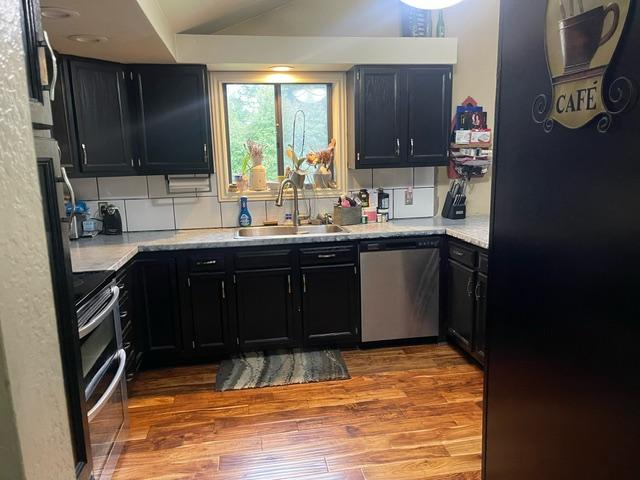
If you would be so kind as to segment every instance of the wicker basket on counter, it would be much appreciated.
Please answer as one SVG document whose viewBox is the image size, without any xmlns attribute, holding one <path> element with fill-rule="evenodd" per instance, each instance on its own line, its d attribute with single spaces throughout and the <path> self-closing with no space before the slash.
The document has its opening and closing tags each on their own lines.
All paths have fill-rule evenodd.
<svg viewBox="0 0 640 480">
<path fill-rule="evenodd" d="M 348 207 L 334 206 L 333 215 L 333 222 L 334 224 L 343 226 L 348 225 L 355 225 L 361 223 L 362 211 L 362 207 L 357 206 L 355 207 Z"/>
</svg>

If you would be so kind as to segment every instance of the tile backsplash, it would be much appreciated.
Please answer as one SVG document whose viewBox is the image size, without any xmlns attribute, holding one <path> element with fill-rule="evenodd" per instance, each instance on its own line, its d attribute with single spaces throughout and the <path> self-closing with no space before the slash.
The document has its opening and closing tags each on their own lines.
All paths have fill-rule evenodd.
<svg viewBox="0 0 640 480">
<path fill-rule="evenodd" d="M 219 202 L 216 189 L 216 177 L 211 175 L 212 191 L 171 194 L 167 192 L 165 176 L 154 176 L 79 178 L 71 179 L 77 198 L 86 201 L 93 216 L 99 218 L 98 201 L 112 203 L 119 208 L 123 222 L 123 230 L 133 232 L 142 231 L 236 227 L 239 210 L 237 202 Z M 435 169 L 430 167 L 421 168 L 348 170 L 348 190 L 354 193 L 363 188 L 369 189 L 373 201 L 375 188 L 382 187 L 390 194 L 390 218 L 418 218 L 434 216 L 435 188 Z M 286 202 L 284 208 L 276 207 L 273 201 L 249 201 L 249 208 L 255 225 L 261 225 L 266 219 L 283 221 L 284 213 L 292 210 L 290 202 Z M 307 198 L 300 202 L 301 214 L 317 215 L 318 213 L 331 212 L 336 199 L 328 198 Z"/>
</svg>

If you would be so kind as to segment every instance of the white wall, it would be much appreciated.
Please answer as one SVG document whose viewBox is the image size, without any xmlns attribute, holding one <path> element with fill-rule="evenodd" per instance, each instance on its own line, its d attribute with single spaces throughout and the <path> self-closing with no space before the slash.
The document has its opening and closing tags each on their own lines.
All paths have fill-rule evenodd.
<svg viewBox="0 0 640 480">
<path fill-rule="evenodd" d="M 226 35 L 243 35 L 376 36 L 401 36 L 400 0 L 297 0 L 280 8 L 217 32 Z M 493 122 L 494 117 L 498 37 L 499 0 L 467 0 L 444 11 L 448 36 L 458 37 L 458 64 L 454 70 L 454 81 L 453 100 L 454 108 L 469 96 L 474 97 L 488 111 L 489 121 Z M 468 214 L 489 214 L 491 178 L 488 174 L 484 179 L 473 181 L 468 203 Z M 437 177 L 438 195 L 441 205 L 449 183 L 446 174 L 446 168 L 439 168 Z"/>
<path fill-rule="evenodd" d="M 54 308 L 39 188 L 28 104 L 21 33 L 20 0 L 0 0 L 0 146 L 0 195 L 5 205 L 0 210 L 0 319 L 0 479 L 54 480 L 75 478 Z"/>
</svg>

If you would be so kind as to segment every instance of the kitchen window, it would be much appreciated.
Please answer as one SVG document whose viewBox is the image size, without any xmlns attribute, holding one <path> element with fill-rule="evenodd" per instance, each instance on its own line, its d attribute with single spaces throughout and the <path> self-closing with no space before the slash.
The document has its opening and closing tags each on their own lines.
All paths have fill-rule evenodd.
<svg viewBox="0 0 640 480">
<path fill-rule="evenodd" d="M 342 74 L 321 74 L 277 75 L 254 73 L 221 73 L 212 76 L 214 103 L 214 133 L 219 191 L 221 200 L 236 199 L 241 195 L 257 198 L 273 198 L 283 178 L 290 177 L 309 195 L 334 197 L 342 191 L 346 174 L 344 122 L 340 115 L 344 98 L 344 82 Z"/>
</svg>

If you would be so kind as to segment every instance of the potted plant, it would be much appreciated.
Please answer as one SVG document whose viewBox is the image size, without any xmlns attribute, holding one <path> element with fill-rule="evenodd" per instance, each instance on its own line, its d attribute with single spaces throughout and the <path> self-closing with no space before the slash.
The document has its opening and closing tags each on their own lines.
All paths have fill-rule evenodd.
<svg viewBox="0 0 640 480">
<path fill-rule="evenodd" d="M 335 138 L 333 138 L 326 149 L 316 152 L 307 153 L 306 162 L 316 168 L 314 175 L 314 180 L 316 188 L 332 188 L 332 175 L 330 168 L 334 158 L 336 142 Z"/>
<path fill-rule="evenodd" d="M 250 189 L 254 191 L 263 191 L 267 190 L 267 174 L 265 166 L 263 164 L 264 156 L 263 152 L 264 148 L 262 144 L 249 140 L 246 143 L 246 147 L 248 151 L 248 154 L 252 162 L 252 166 L 250 170 Z"/>
</svg>

